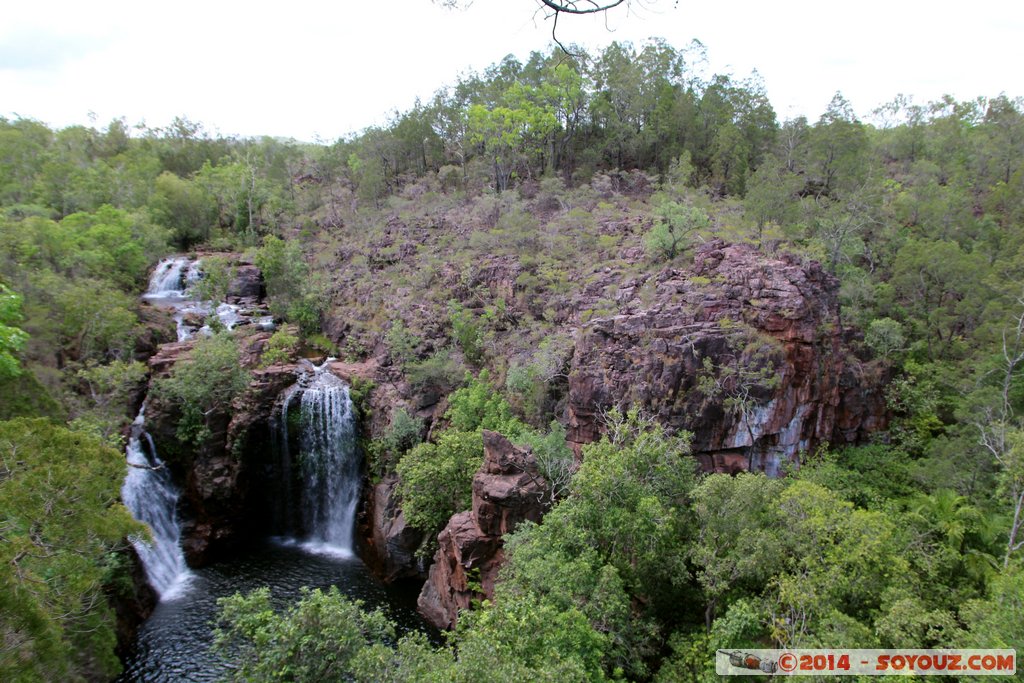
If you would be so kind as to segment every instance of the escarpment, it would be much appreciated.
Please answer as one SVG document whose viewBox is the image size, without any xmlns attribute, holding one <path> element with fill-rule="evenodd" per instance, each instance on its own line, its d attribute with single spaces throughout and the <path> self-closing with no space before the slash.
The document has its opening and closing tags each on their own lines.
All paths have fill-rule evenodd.
<svg viewBox="0 0 1024 683">
<path fill-rule="evenodd" d="M 714 241 L 697 248 L 692 267 L 645 273 L 605 268 L 554 302 L 532 301 L 522 293 L 516 259 L 498 258 L 477 269 L 464 287 L 482 289 L 510 303 L 500 334 L 516 335 L 516 320 L 546 309 L 566 343 L 560 350 L 565 366 L 553 402 L 571 445 L 580 456 L 584 445 L 600 438 L 604 411 L 639 406 L 672 431 L 691 431 L 693 453 L 705 471 L 734 472 L 751 469 L 778 476 L 786 463 L 819 446 L 858 443 L 887 425 L 884 397 L 885 366 L 857 355 L 854 332 L 843 327 L 839 309 L 837 280 L 814 262 L 783 254 L 769 256 L 751 246 Z M 473 600 L 491 596 L 503 558 L 503 536 L 524 520 L 540 520 L 545 506 L 533 456 L 494 432 L 484 432 L 485 460 L 473 481 L 472 508 L 453 516 L 438 537 L 439 548 L 431 563 L 416 554 L 427 535 L 405 521 L 395 472 L 366 472 L 356 534 L 360 555 L 386 582 L 427 577 L 418 604 L 429 622 L 447 629 Z M 257 367 L 270 333 L 257 331 L 245 337 L 240 361 L 251 370 L 252 382 L 228 409 L 205 417 L 211 434 L 198 448 L 182 449 L 174 433 L 179 418 L 174 408 L 152 397 L 147 415 L 150 432 L 182 486 L 183 543 L 190 565 L 205 564 L 273 527 L 268 511 L 279 492 L 275 487 L 274 416 L 298 372 L 294 364 Z M 416 384 L 380 341 L 359 360 L 332 362 L 328 370 L 359 390 L 362 443 L 381 438 L 399 407 L 422 422 L 422 439 L 443 428 L 447 402 L 437 386 Z M 194 343 L 188 340 L 162 345 L 148 362 L 155 377 L 166 375 Z M 263 294 L 257 274 L 246 268 L 233 285 L 257 302 Z M 424 325 L 420 350 L 445 348 L 444 325 Z M 337 312 L 322 327 L 336 343 L 346 338 L 348 325 Z M 641 255 L 631 252 L 625 261 L 636 266 Z"/>
<path fill-rule="evenodd" d="M 705 470 L 732 472 L 750 468 L 777 474 L 782 463 L 825 443 L 836 445 L 855 443 L 887 425 L 882 389 L 884 368 L 858 358 L 851 349 L 839 313 L 837 280 L 813 261 L 804 263 L 788 254 L 768 258 L 753 247 L 715 241 L 698 248 L 692 269 L 660 271 L 644 284 L 653 289 L 652 301 L 626 297 L 616 315 L 592 320 L 578 329 L 569 380 L 568 438 L 577 448 L 600 437 L 602 410 L 638 405 L 673 430 L 687 430 L 693 434 L 693 450 Z"/>
</svg>

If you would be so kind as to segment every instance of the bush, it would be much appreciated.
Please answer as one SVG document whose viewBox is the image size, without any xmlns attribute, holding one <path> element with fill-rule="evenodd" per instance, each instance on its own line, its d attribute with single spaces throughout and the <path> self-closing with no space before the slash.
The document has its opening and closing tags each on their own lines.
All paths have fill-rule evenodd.
<svg viewBox="0 0 1024 683">
<path fill-rule="evenodd" d="M 648 233 L 646 243 L 649 254 L 656 261 L 671 261 L 688 248 L 693 234 L 710 226 L 710 219 L 704 211 L 698 208 L 681 205 L 673 201 L 665 201 L 657 208 L 655 224 Z"/>
<path fill-rule="evenodd" d="M 403 408 L 399 407 L 393 410 L 388 428 L 382 437 L 372 442 L 368 450 L 368 458 L 370 462 L 370 471 L 374 476 L 381 477 L 393 470 L 399 459 L 404 453 L 421 442 L 424 425 L 424 420 L 412 416 Z"/>
<path fill-rule="evenodd" d="M 453 429 L 461 431 L 472 431 L 480 429 L 486 429 L 499 432 L 511 438 L 516 436 L 525 430 L 525 425 L 513 416 L 510 404 L 489 384 L 489 373 L 484 369 L 476 379 L 467 374 L 466 379 L 468 385 L 456 391 L 449 397 L 449 409 L 444 416 L 451 421 Z"/>
<path fill-rule="evenodd" d="M 411 333 L 400 319 L 393 322 L 385 338 L 390 350 L 392 359 L 404 365 L 413 361 L 417 358 L 417 349 L 421 341 L 419 337 Z"/>
<path fill-rule="evenodd" d="M 249 373 L 240 366 L 238 348 L 235 340 L 229 332 L 222 332 L 213 336 L 199 340 L 186 358 L 175 364 L 169 377 L 158 380 L 154 386 L 156 395 L 169 401 L 179 407 L 181 414 L 177 429 L 177 437 L 180 442 L 198 447 L 209 437 L 208 418 L 212 413 L 226 411 L 235 397 L 248 386 L 250 379 Z"/>
<path fill-rule="evenodd" d="M 479 363 L 483 359 L 484 337 L 483 329 L 473 312 L 464 308 L 459 302 L 453 301 L 449 303 L 449 317 L 453 332 L 453 337 L 467 359 L 472 363 Z"/>
<path fill-rule="evenodd" d="M 436 444 L 424 443 L 415 447 L 403 456 L 396 469 L 400 479 L 398 490 L 401 497 L 403 511 L 408 524 L 427 533 L 432 539 L 454 513 L 471 508 L 472 477 L 483 462 L 483 443 L 480 433 L 449 430 L 441 435 Z M 424 545 L 421 552 L 432 553 L 435 545 Z"/>
<path fill-rule="evenodd" d="M 299 341 L 298 337 L 290 333 L 289 329 L 283 328 L 276 331 L 270 338 L 260 360 L 260 367 L 265 368 L 277 364 L 281 364 L 289 362 L 292 358 L 297 350 Z"/>
<path fill-rule="evenodd" d="M 406 370 L 413 388 L 417 391 L 436 391 L 444 393 L 458 385 L 465 371 L 464 366 L 454 357 L 449 349 L 442 349 L 424 360 L 409 364 Z"/>
<path fill-rule="evenodd" d="M 142 530 L 118 501 L 118 489 L 124 474 L 124 456 L 93 437 L 60 427 L 45 419 L 19 419 L 0 423 L 0 463 L 0 508 L 3 512 L 3 540 L 0 551 L 0 623 L 4 644 L 0 652 L 0 681 L 110 680 L 120 670 L 115 649 L 115 619 L 104 594 L 103 583 L 112 577 L 107 557 L 124 546 L 126 536 Z"/>
<path fill-rule="evenodd" d="M 901 324 L 893 319 L 886 317 L 871 321 L 865 336 L 865 344 L 879 357 L 888 358 L 905 349 L 906 341 Z"/>
</svg>

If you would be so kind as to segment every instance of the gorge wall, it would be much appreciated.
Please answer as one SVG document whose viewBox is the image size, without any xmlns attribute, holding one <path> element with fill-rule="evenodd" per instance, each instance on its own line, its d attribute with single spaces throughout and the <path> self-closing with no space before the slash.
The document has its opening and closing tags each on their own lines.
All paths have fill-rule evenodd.
<svg viewBox="0 0 1024 683">
<path fill-rule="evenodd" d="M 639 405 L 673 431 L 687 430 L 693 433 L 693 451 L 705 471 L 735 472 L 750 468 L 778 475 L 783 464 L 818 446 L 857 443 L 886 426 L 885 367 L 858 354 L 855 333 L 843 328 L 838 301 L 838 282 L 815 262 L 782 255 L 767 256 L 753 247 L 714 241 L 697 249 L 692 267 L 631 276 L 605 270 L 554 306 L 560 331 L 571 331 L 574 339 L 566 357 L 568 378 L 560 388 L 568 439 L 577 452 L 601 436 L 603 411 Z M 272 418 L 280 395 L 296 381 L 295 365 L 256 367 L 270 332 L 246 335 L 241 361 L 252 369 L 253 383 L 224 414 L 208 416 L 212 435 L 200 449 L 176 448 L 174 408 L 154 399 L 147 410 L 148 429 L 183 490 L 183 544 L 191 566 L 207 563 L 268 529 L 264 501 L 276 494 L 266 482 L 274 477 Z M 537 470 L 531 455 L 494 433 L 485 433 L 485 461 L 473 484 L 473 509 L 455 515 L 438 538 L 440 544 L 419 601 L 422 612 L 437 626 L 451 627 L 459 610 L 475 598 L 490 596 L 502 559 L 502 536 L 524 519 L 539 520 L 543 511 L 536 483 L 523 473 Z M 363 437 L 381 437 L 397 405 L 424 420 L 424 435 L 444 425 L 445 397 L 413 386 L 382 341 L 359 362 L 334 362 L 329 370 L 347 381 L 365 385 Z M 407 525 L 397 498 L 395 476 L 364 484 L 357 542 L 362 558 L 387 581 L 424 577 L 429 567 L 415 555 L 425 535 Z M 531 303 L 518 292 L 516 260 L 503 257 L 477 268 L 471 285 L 493 290 L 512 303 L 516 315 L 531 315 Z M 149 361 L 154 377 L 166 374 L 193 342 L 162 344 Z M 324 326 L 334 342 L 341 342 L 347 325 L 339 318 L 328 318 Z M 258 272 L 246 271 L 246 296 L 261 295 Z M 615 310 L 596 317 L 582 314 L 613 298 Z M 427 342 L 436 349 L 445 342 L 441 329 Z"/>
</svg>

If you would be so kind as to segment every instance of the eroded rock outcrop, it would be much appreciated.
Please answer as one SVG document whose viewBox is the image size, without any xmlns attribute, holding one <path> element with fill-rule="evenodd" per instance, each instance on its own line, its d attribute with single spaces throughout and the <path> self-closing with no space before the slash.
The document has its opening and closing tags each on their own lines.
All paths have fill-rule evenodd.
<svg viewBox="0 0 1024 683">
<path fill-rule="evenodd" d="M 837 295 L 839 282 L 813 261 L 803 262 L 789 254 L 769 258 L 751 246 L 714 241 L 698 249 L 692 270 L 667 269 L 647 279 L 628 282 L 619 292 L 619 314 L 590 321 L 578 332 L 569 381 L 568 438 L 576 447 L 599 438 L 601 410 L 639 404 L 672 429 L 694 432 L 693 449 L 705 470 L 732 472 L 748 468 L 777 473 L 782 462 L 827 441 L 834 445 L 857 442 L 886 425 L 886 413 L 882 391 L 884 368 L 854 357 L 841 324 Z M 772 380 L 757 382 L 749 378 L 763 368 L 771 368 Z M 748 387 L 741 386 L 746 372 Z"/>
<path fill-rule="evenodd" d="M 421 562 L 417 561 L 416 552 L 424 541 L 424 533 L 409 526 L 397 501 L 396 488 L 398 481 L 397 477 L 391 476 L 369 488 L 366 506 L 369 512 L 368 528 L 364 532 L 366 546 L 361 555 L 383 580 L 389 583 L 399 579 L 421 576 Z"/>
<path fill-rule="evenodd" d="M 455 624 L 459 610 L 468 608 L 473 600 L 493 597 L 494 585 L 503 560 L 502 537 L 524 520 L 539 521 L 544 512 L 546 487 L 537 470 L 537 463 L 530 452 L 517 447 L 499 433 L 483 431 L 485 455 L 484 463 L 473 479 L 472 509 L 454 515 L 438 537 L 440 545 L 418 601 L 419 612 L 431 623 L 440 628 L 452 628 Z"/>
<path fill-rule="evenodd" d="M 253 499 L 265 474 L 263 465 L 271 458 L 272 439 L 270 422 L 276 397 L 297 380 L 294 367 L 289 364 L 254 370 L 250 386 L 234 402 L 229 412 L 207 415 L 210 436 L 198 447 L 183 448 L 176 436 L 176 426 L 180 416 L 175 407 L 151 395 L 147 416 L 147 428 L 163 458 L 175 475 L 182 492 L 182 547 L 190 566 L 202 566 L 262 530 L 261 509 L 267 507 Z M 165 347 L 150 361 L 155 374 L 161 369 L 167 371 L 188 347 L 188 342 Z"/>
</svg>

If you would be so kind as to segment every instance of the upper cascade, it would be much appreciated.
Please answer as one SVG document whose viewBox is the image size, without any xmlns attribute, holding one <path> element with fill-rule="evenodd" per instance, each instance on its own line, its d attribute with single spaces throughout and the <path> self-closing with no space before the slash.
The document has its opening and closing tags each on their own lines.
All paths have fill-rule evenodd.
<svg viewBox="0 0 1024 683">
<path fill-rule="evenodd" d="M 214 314 L 222 326 L 229 330 L 239 325 L 252 323 L 269 330 L 273 328 L 273 321 L 256 299 L 229 295 L 228 301 L 218 302 L 199 300 L 194 291 L 194 285 L 204 278 L 201 258 L 179 255 L 161 259 L 151 274 L 147 291 L 142 297 L 155 305 L 173 309 L 179 342 L 189 340 L 197 334 L 209 334 L 213 331 L 205 321 Z"/>
<path fill-rule="evenodd" d="M 152 272 L 147 291 L 143 296 L 148 299 L 169 298 L 184 298 L 188 289 L 201 278 L 200 261 L 191 259 L 186 256 L 176 256 L 162 259 Z"/>
</svg>

